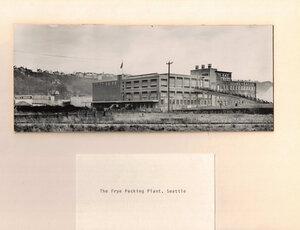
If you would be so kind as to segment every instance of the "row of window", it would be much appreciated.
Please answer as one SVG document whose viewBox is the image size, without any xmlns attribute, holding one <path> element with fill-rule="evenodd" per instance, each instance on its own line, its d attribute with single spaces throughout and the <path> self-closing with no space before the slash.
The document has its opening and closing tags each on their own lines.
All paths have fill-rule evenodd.
<svg viewBox="0 0 300 230">
<path fill-rule="evenodd" d="M 16 95 L 15 98 L 16 100 L 21 99 L 28 99 L 43 100 L 51 100 L 52 98 L 51 96 L 43 95 L 33 95 L 35 96 L 31 95 L 26 95 L 20 96 Z"/>
<path fill-rule="evenodd" d="M 142 92 L 141 94 L 138 92 L 134 92 L 133 94 L 131 93 L 126 93 L 124 97 L 126 101 L 127 100 L 148 100 L 148 99 L 152 100 L 156 100 L 158 97 L 157 93 L 156 91 L 153 91 L 149 92 Z"/>
<path fill-rule="evenodd" d="M 180 98 L 178 99 L 183 98 L 211 98 L 212 96 L 212 95 L 204 93 L 191 93 L 191 94 L 187 92 L 181 93 L 183 92 L 179 92 L 175 93 L 174 91 L 170 91 L 170 98 Z M 166 91 L 162 91 L 161 96 L 162 97 L 167 97 L 167 93 Z"/>
<path fill-rule="evenodd" d="M 197 79 L 193 78 L 192 79 L 188 78 L 177 77 L 176 79 L 174 78 L 170 78 L 170 86 L 173 87 L 180 87 L 184 86 L 182 87 L 187 87 L 187 88 L 191 87 L 193 88 L 197 86 Z M 165 79 L 166 81 L 167 83 L 167 79 Z"/>
<path fill-rule="evenodd" d="M 198 86 L 202 87 L 204 84 L 203 80 L 201 80 L 197 82 L 197 79 L 193 78 L 192 79 L 188 78 L 176 77 L 178 78 L 171 77 L 170 80 L 170 87 L 176 87 L 195 88 L 197 85 L 198 82 Z M 151 87 L 157 87 L 158 81 L 157 79 L 150 79 L 150 83 L 148 79 L 146 80 L 126 81 L 123 85 L 126 89 L 139 88 L 146 88 L 150 86 Z M 162 78 L 161 80 L 161 84 L 159 84 L 163 87 L 167 87 L 168 86 L 168 82 L 166 78 Z M 205 80 L 208 81 L 208 79 Z"/>
<path fill-rule="evenodd" d="M 29 95 L 26 95 L 22 96 L 15 96 L 15 99 L 33 99 L 33 96 Z"/>
<path fill-rule="evenodd" d="M 104 86 L 116 86 L 117 85 L 117 81 L 109 81 L 105 82 L 100 82 L 96 83 L 97 85 Z"/>
<path fill-rule="evenodd" d="M 132 87 L 135 88 L 141 88 L 139 87 L 145 88 L 149 87 L 149 80 L 138 80 L 134 81 L 126 81 L 125 84 L 126 89 L 131 89 Z M 155 88 L 153 87 L 157 87 L 157 79 L 150 79 L 150 87 Z"/>
<path fill-rule="evenodd" d="M 253 86 L 249 86 L 233 85 L 223 85 L 222 87 L 222 84 L 220 88 L 226 90 L 255 90 L 255 87 Z"/>
<path fill-rule="evenodd" d="M 221 77 L 221 80 L 224 81 L 231 81 L 231 78 L 229 77 Z"/>
<path fill-rule="evenodd" d="M 230 77 L 230 74 L 224 73 L 220 73 L 220 76 L 225 77 Z"/>
<path fill-rule="evenodd" d="M 242 100 L 236 101 L 220 100 L 218 100 L 217 102 L 220 106 L 235 105 L 235 106 L 240 105 L 246 104 L 248 103 Z"/>
<path fill-rule="evenodd" d="M 170 104 L 175 105 L 207 105 L 209 104 L 209 100 L 199 100 L 199 99 L 194 100 L 176 99 L 170 99 Z M 162 99 L 161 102 L 161 104 L 166 104 L 169 102 L 166 100 Z"/>
</svg>

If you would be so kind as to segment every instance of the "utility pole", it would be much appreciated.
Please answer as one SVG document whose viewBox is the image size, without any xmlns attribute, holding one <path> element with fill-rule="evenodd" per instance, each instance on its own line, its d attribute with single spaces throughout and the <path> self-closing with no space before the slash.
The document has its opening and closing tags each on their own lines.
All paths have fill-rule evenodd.
<svg viewBox="0 0 300 230">
<path fill-rule="evenodd" d="M 166 63 L 168 66 L 168 90 L 167 94 L 168 102 L 168 114 L 170 111 L 170 66 L 173 62 L 170 61 Z"/>
</svg>

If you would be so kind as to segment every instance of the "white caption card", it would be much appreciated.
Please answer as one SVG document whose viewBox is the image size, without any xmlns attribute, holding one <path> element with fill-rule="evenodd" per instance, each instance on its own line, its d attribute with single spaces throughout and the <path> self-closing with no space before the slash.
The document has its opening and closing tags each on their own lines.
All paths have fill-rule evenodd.
<svg viewBox="0 0 300 230">
<path fill-rule="evenodd" d="M 180 230 L 184 229 L 195 230 L 214 230 L 214 155 L 210 154 L 101 154 L 97 155 L 79 154 L 76 159 L 76 230 L 149 230 Z"/>
</svg>

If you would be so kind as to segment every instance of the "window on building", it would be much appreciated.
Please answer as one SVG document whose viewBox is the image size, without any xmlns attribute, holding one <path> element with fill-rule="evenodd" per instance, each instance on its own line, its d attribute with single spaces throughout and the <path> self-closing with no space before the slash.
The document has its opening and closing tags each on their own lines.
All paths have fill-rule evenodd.
<svg viewBox="0 0 300 230">
<path fill-rule="evenodd" d="M 134 88 L 139 88 L 140 84 L 139 85 L 139 81 L 134 81 Z"/>
<path fill-rule="evenodd" d="M 160 95 L 161 98 L 166 98 L 167 96 L 167 92 L 166 91 L 162 91 Z"/>
<path fill-rule="evenodd" d="M 183 85 L 183 78 L 179 77 L 178 77 L 176 81 L 177 82 L 177 86 L 180 87 L 184 86 Z"/>
<path fill-rule="evenodd" d="M 126 89 L 131 89 L 131 81 L 129 81 L 125 83 L 126 87 Z"/>
<path fill-rule="evenodd" d="M 194 88 L 196 87 L 196 84 L 197 80 L 195 79 L 191 79 L 191 87 Z"/>
<path fill-rule="evenodd" d="M 174 77 L 170 77 L 170 87 L 175 87 L 175 78 Z"/>
<path fill-rule="evenodd" d="M 166 87 L 167 87 L 167 79 L 166 78 L 162 78 L 161 81 L 161 86 Z"/>
<path fill-rule="evenodd" d="M 142 88 L 147 88 L 148 86 L 148 80 L 142 80 Z"/>
<path fill-rule="evenodd" d="M 157 87 L 157 79 L 151 79 L 150 82 L 150 86 L 153 87 Z"/>
<path fill-rule="evenodd" d="M 188 78 L 184 78 L 184 87 L 189 88 L 190 86 L 190 79 Z"/>
<path fill-rule="evenodd" d="M 152 100 L 156 100 L 158 97 L 158 95 L 156 91 L 151 91 L 150 94 L 150 99 Z"/>
<path fill-rule="evenodd" d="M 132 100 L 132 96 L 131 93 L 126 93 L 125 98 L 125 100 L 129 100 L 128 101 Z"/>
<path fill-rule="evenodd" d="M 139 92 L 134 92 L 133 97 L 134 100 L 140 100 L 140 96 Z"/>
<path fill-rule="evenodd" d="M 142 98 L 143 100 L 147 100 L 148 98 L 148 92 L 142 92 Z"/>
</svg>

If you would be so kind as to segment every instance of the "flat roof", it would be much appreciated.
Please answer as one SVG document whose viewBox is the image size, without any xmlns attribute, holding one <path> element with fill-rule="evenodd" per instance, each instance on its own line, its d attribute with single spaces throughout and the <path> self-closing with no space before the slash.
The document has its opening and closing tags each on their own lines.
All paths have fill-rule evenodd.
<svg viewBox="0 0 300 230">
<path fill-rule="evenodd" d="M 148 73 L 148 74 L 132 75 L 127 75 L 123 77 L 123 80 L 127 80 L 139 78 L 154 77 L 156 77 L 160 74 L 156 73 Z"/>
<path fill-rule="evenodd" d="M 217 70 L 216 72 L 223 73 L 231 73 L 233 72 L 225 71 L 221 71 Z"/>
<path fill-rule="evenodd" d="M 191 75 L 186 74 L 182 74 L 170 73 L 170 76 L 182 76 L 191 77 Z M 158 75 L 166 75 L 167 77 L 168 73 L 162 73 Z"/>
</svg>

